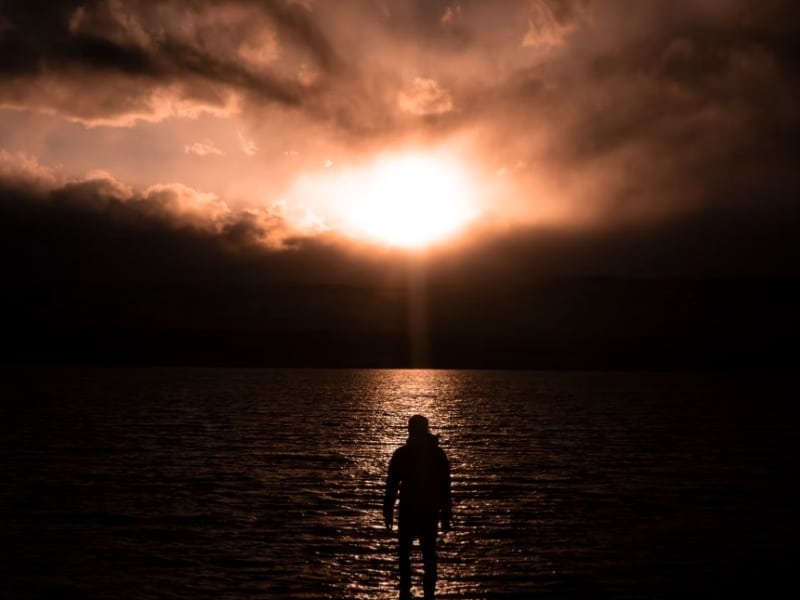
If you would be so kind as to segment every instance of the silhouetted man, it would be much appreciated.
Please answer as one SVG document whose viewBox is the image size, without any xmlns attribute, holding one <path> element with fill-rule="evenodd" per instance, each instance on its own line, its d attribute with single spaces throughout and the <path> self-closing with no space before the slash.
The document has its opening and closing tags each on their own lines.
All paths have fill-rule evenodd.
<svg viewBox="0 0 800 600">
<path fill-rule="evenodd" d="M 410 553 L 413 540 L 419 538 L 424 564 L 424 599 L 434 600 L 437 575 L 436 546 L 437 529 L 440 519 L 443 533 L 449 532 L 451 513 L 450 480 L 450 469 L 447 457 L 438 444 L 438 438 L 428 432 L 428 421 L 424 416 L 416 415 L 409 420 L 408 427 L 409 436 L 406 444 L 395 451 L 389 464 L 383 510 L 385 523 L 388 530 L 392 529 L 394 505 L 399 487 L 400 496 L 398 517 L 400 593 L 401 600 L 411 599 L 411 572 Z"/>
</svg>

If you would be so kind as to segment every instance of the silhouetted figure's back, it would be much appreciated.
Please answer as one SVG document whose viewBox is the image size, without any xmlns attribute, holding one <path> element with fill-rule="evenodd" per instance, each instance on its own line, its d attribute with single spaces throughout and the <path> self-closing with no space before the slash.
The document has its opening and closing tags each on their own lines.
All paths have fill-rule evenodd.
<svg viewBox="0 0 800 600">
<path fill-rule="evenodd" d="M 434 599 L 437 574 L 436 551 L 437 530 L 440 519 L 443 533 L 449 531 L 451 514 L 450 469 L 448 460 L 444 452 L 439 446 L 437 437 L 429 433 L 427 418 L 416 414 L 408 422 L 409 437 L 406 444 L 395 451 L 389 464 L 383 510 L 386 527 L 392 529 L 394 506 L 398 490 L 400 496 L 398 516 L 400 589 L 400 600 L 410 599 L 411 577 L 410 553 L 413 539 L 419 539 L 424 561 L 424 585 L 425 599 Z"/>
</svg>

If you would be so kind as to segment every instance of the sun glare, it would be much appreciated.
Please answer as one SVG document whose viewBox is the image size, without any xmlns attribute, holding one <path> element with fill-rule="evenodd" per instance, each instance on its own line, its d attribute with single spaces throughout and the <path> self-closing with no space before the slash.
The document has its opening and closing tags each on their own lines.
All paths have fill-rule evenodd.
<svg viewBox="0 0 800 600">
<path fill-rule="evenodd" d="M 353 176 L 343 208 L 343 219 L 353 233 L 392 245 L 410 248 L 421 248 L 451 236 L 476 216 L 465 174 L 457 164 L 436 156 L 405 155 L 383 158 Z"/>
</svg>

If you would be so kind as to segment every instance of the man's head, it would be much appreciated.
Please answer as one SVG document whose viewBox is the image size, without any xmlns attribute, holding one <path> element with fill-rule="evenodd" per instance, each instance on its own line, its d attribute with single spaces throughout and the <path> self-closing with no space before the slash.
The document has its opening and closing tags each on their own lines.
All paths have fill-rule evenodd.
<svg viewBox="0 0 800 600">
<path fill-rule="evenodd" d="M 418 414 L 413 416 L 409 419 L 408 426 L 409 435 L 412 437 L 421 436 L 428 433 L 428 418 Z"/>
</svg>

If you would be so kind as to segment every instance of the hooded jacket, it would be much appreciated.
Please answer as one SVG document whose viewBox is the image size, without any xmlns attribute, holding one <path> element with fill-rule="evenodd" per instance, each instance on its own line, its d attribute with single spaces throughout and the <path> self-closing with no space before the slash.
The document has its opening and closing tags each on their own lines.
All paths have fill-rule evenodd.
<svg viewBox="0 0 800 600">
<path fill-rule="evenodd" d="M 384 517 L 391 518 L 398 491 L 400 496 L 398 525 L 401 530 L 411 527 L 418 529 L 420 525 L 436 525 L 440 518 L 444 522 L 449 522 L 451 515 L 451 491 L 450 468 L 445 452 L 438 446 L 438 437 L 429 433 L 410 436 L 406 444 L 395 451 L 389 464 L 384 501 Z"/>
</svg>

